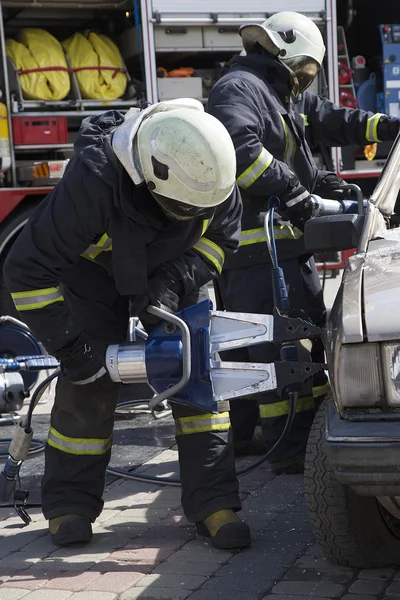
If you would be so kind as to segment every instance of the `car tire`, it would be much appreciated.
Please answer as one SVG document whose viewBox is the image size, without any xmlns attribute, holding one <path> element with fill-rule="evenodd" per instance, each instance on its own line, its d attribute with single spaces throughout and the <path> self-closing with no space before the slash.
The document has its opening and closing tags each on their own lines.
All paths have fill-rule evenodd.
<svg viewBox="0 0 400 600">
<path fill-rule="evenodd" d="M 400 565 L 400 521 L 391 516 L 379 503 L 376 498 L 356 495 L 350 487 L 342 484 L 335 478 L 334 473 L 325 453 L 325 408 L 328 402 L 333 402 L 329 396 L 323 403 L 317 413 L 311 429 L 306 452 L 304 480 L 305 484 L 305 497 L 311 523 L 318 541 L 320 545 L 328 557 L 339 564 L 356 568 L 370 568 Z"/>
</svg>

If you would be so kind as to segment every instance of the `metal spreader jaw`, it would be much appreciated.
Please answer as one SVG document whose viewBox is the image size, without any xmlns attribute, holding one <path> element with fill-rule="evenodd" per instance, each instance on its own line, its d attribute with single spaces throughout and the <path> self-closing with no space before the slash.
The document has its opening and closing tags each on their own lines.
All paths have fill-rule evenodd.
<svg viewBox="0 0 400 600">
<path fill-rule="evenodd" d="M 218 413 L 218 402 L 274 390 L 279 390 L 291 384 L 303 382 L 325 368 L 324 364 L 308 362 L 292 362 L 280 361 L 269 363 L 228 362 L 220 360 L 219 352 L 265 343 L 282 343 L 320 336 L 322 332 L 320 328 L 300 318 L 283 317 L 275 308 L 273 315 L 266 315 L 213 311 L 211 302 L 206 300 L 174 315 L 155 307 L 148 307 L 149 312 L 161 319 L 146 340 L 127 342 L 123 344 L 109 346 L 106 356 L 106 366 L 113 381 L 123 383 L 147 382 L 156 394 L 149 402 L 149 407 L 153 408 L 167 399 L 183 404 L 208 413 Z"/>
</svg>

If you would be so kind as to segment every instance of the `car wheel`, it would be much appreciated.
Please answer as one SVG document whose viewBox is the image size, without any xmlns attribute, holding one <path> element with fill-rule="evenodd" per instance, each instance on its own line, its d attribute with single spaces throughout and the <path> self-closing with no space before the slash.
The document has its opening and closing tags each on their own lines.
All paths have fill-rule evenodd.
<svg viewBox="0 0 400 600">
<path fill-rule="evenodd" d="M 400 520 L 396 519 L 373 497 L 359 496 L 348 486 L 342 484 L 336 479 L 325 452 L 325 408 L 328 402 L 333 402 L 332 398 L 328 397 L 321 406 L 316 416 L 310 432 L 305 459 L 305 496 L 310 519 L 318 542 L 329 558 L 340 564 L 355 568 L 382 567 L 400 564 Z"/>
</svg>

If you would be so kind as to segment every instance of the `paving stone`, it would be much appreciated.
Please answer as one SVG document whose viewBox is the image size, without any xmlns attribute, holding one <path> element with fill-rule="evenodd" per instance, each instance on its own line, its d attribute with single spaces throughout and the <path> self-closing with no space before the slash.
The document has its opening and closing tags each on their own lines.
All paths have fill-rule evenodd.
<svg viewBox="0 0 400 600">
<path fill-rule="evenodd" d="M 139 564 L 136 562 L 127 561 L 123 560 L 110 560 L 108 559 L 92 565 L 91 570 L 101 573 L 114 572 L 129 572 L 136 573 L 147 574 L 153 571 L 155 565 L 143 564 Z"/>
<path fill-rule="evenodd" d="M 239 572 L 237 572 L 228 577 L 213 577 L 204 583 L 201 588 L 201 591 L 207 591 L 212 599 L 216 593 L 221 593 L 225 592 L 227 596 L 231 597 L 232 593 L 239 592 L 246 592 L 253 597 L 259 594 L 267 592 L 276 582 L 276 581 L 267 576 L 263 576 L 258 572 L 256 576 L 252 575 L 245 575 Z"/>
<path fill-rule="evenodd" d="M 186 550 L 185 547 L 178 551 L 173 555 L 177 557 L 177 560 L 186 561 L 194 561 L 207 562 L 219 564 L 223 564 L 232 559 L 233 553 L 225 552 L 221 550 L 220 553 L 211 551 L 206 548 L 192 546 L 191 549 Z"/>
<path fill-rule="evenodd" d="M 358 575 L 358 579 L 377 579 L 387 581 L 393 578 L 396 573 L 396 570 L 392 568 L 383 568 L 379 569 L 362 569 Z"/>
<path fill-rule="evenodd" d="M 378 580 L 357 580 L 350 586 L 348 592 L 361 595 L 364 594 L 377 595 L 381 594 L 384 590 L 386 586 L 386 582 Z"/>
<path fill-rule="evenodd" d="M 11 569 L 21 571 L 25 570 L 30 568 L 32 564 L 32 560 L 28 560 L 25 554 L 21 552 L 15 552 L 0 560 L 0 573 L 7 572 Z M 40 559 L 37 559 L 38 562 Z"/>
<path fill-rule="evenodd" d="M 332 583 L 318 582 L 282 581 L 275 586 L 272 591 L 278 594 L 289 594 L 301 596 L 301 595 L 311 597 L 317 596 L 331 598 L 338 598 L 344 593 L 344 586 L 339 584 Z"/>
<path fill-rule="evenodd" d="M 272 577 L 281 577 L 287 568 L 294 562 L 295 556 L 271 553 L 265 553 L 256 551 L 255 547 L 233 556 L 229 563 L 222 568 L 219 574 L 236 572 L 247 573 L 262 573 L 260 574 L 270 573 Z"/>
<path fill-rule="evenodd" d="M 388 587 L 385 593 L 388 596 L 398 598 L 396 599 L 400 598 L 400 583 L 396 582 L 394 582 Z"/>
<path fill-rule="evenodd" d="M 140 587 L 148 588 L 147 587 L 155 588 L 153 587 L 168 588 L 178 588 L 192 590 L 198 588 L 209 579 L 203 576 L 183 574 L 179 575 L 173 574 L 152 574 L 143 576 L 139 583 Z"/>
<path fill-rule="evenodd" d="M 86 560 L 82 561 L 78 560 L 78 556 L 75 560 L 72 557 L 69 561 L 65 559 L 59 559 L 61 558 L 53 559 L 51 555 L 48 559 L 40 560 L 30 565 L 30 570 L 44 570 L 60 572 L 61 571 L 78 571 L 83 572 L 88 570 L 92 568 L 96 563 L 93 561 Z"/>
<path fill-rule="evenodd" d="M 43 535 L 27 545 L 21 548 L 21 552 L 27 555 L 37 558 L 44 558 L 48 556 L 55 551 L 55 547 L 50 535 Z"/>
<path fill-rule="evenodd" d="M 377 600 L 377 596 L 368 595 L 362 594 L 361 595 L 357 594 L 345 594 L 347 595 L 343 596 L 341 600 Z M 386 594 L 385 597 L 386 599 Z"/>
<path fill-rule="evenodd" d="M 209 591 L 200 590 L 195 592 L 190 596 L 190 600 L 227 600 L 227 593 L 222 591 L 215 592 L 211 596 Z M 229 594 L 229 600 L 255 600 L 255 597 L 250 596 L 248 592 L 235 592 L 237 593 L 231 591 Z"/>
<path fill-rule="evenodd" d="M 303 595 L 285 595 L 277 594 L 271 593 L 273 594 L 267 594 L 269 595 L 263 597 L 262 600 L 305 600 L 305 596 Z M 326 597 L 324 597 L 312 596 L 312 600 L 326 600 Z"/>
<path fill-rule="evenodd" d="M 2 587 L 0 590 L 0 596 L 1 600 L 18 600 L 24 597 L 26 597 L 26 595 L 30 593 L 30 590 L 26 589 L 6 588 Z"/>
<path fill-rule="evenodd" d="M 144 574 L 136 572 L 110 572 L 102 574 L 87 585 L 85 590 L 97 590 L 106 592 L 107 591 L 118 593 L 122 593 L 133 586 L 138 584 L 144 576 Z"/>
<path fill-rule="evenodd" d="M 348 567 L 337 564 L 331 561 L 325 557 L 316 557 L 306 554 L 298 559 L 295 564 L 295 567 L 302 569 L 312 568 L 326 572 L 341 572 L 345 571 L 347 572 L 354 573 L 354 570 Z"/>
<path fill-rule="evenodd" d="M 191 594 L 190 590 L 184 590 L 180 588 L 156 588 L 134 587 L 120 595 L 119 600 L 180 600 L 184 600 Z M 190 595 L 191 599 L 194 598 L 194 595 Z M 97 597 L 92 600 L 98 600 Z M 209 596 L 206 600 L 210 600 Z"/>
<path fill-rule="evenodd" d="M 20 573 L 19 572 L 19 571 L 15 569 L 8 569 L 7 572 L 1 573 L 0 574 L 0 589 L 2 584 L 3 584 L 14 576 Z"/>
<path fill-rule="evenodd" d="M 45 584 L 44 589 L 50 588 L 55 590 L 56 589 L 74 591 L 79 591 L 85 589 L 85 587 L 100 576 L 100 574 L 93 571 L 82 572 L 64 571 L 53 577 Z"/>
<path fill-rule="evenodd" d="M 320 571 L 316 569 L 302 569 L 295 567 L 284 574 L 284 580 L 299 581 L 312 581 L 316 582 L 320 581 L 343 584 L 347 583 L 354 578 L 354 574 L 349 571 Z"/>
<path fill-rule="evenodd" d="M 190 575 L 211 576 L 218 569 L 220 565 L 206 562 L 182 561 L 178 562 L 175 560 L 173 555 L 170 559 L 159 565 L 151 573 L 160 574 L 175 574 L 178 578 L 182 575 Z"/>
<path fill-rule="evenodd" d="M 65 600 L 71 596 L 71 592 L 65 591 L 57 590 L 56 595 L 53 590 L 44 590 L 43 589 L 39 590 L 33 591 L 26 596 L 23 597 L 27 600 L 55 600 L 55 596 L 59 600 Z"/>
<path fill-rule="evenodd" d="M 152 547 L 147 547 L 135 549 L 127 549 L 126 547 L 111 553 L 108 557 L 109 560 L 124 560 L 132 562 L 133 564 L 148 565 L 154 565 L 165 560 L 174 552 L 174 548 L 162 547 L 164 548 Z"/>
<path fill-rule="evenodd" d="M 21 588 L 32 590 L 35 590 L 41 588 L 47 584 L 52 575 L 51 572 L 46 572 L 42 571 L 38 572 L 32 572 L 31 569 L 28 570 L 15 575 L 5 582 L 4 586 L 8 587 Z M 1 594 L 2 586 L 0 586 L 0 600 L 1 598 Z"/>
<path fill-rule="evenodd" d="M 112 593 L 108 592 L 90 591 L 83 591 L 74 593 L 70 596 L 69 596 L 68 600 L 116 600 L 117 594 Z M 58 595 L 56 599 L 52 600 L 58 600 Z"/>
</svg>

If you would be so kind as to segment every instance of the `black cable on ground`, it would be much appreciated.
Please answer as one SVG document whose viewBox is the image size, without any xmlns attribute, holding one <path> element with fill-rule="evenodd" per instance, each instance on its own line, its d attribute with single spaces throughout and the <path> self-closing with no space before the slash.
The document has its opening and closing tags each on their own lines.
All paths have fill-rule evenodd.
<svg viewBox="0 0 400 600">
<path fill-rule="evenodd" d="M 289 412 L 282 432 L 278 439 L 269 451 L 263 456 L 246 467 L 237 470 L 237 476 L 240 477 L 250 473 L 267 460 L 279 445 L 291 428 L 296 413 L 297 395 L 290 395 L 291 400 L 289 404 Z M 161 485 L 180 486 L 182 482 L 177 478 L 147 475 L 136 471 L 131 472 L 118 467 L 108 466 L 106 472 L 115 476 L 126 479 Z M 37 387 L 31 399 L 27 415 L 26 426 L 30 425 L 34 408 L 48 386 L 59 374 L 59 370 L 56 370 Z M 45 447 L 45 443 L 39 440 L 32 439 L 33 446 L 30 450 L 28 456 L 34 455 L 43 451 Z M 133 406 L 144 402 L 140 401 L 123 402 L 122 404 L 126 409 L 129 405 Z M 8 438 L 0 441 L 0 443 L 10 443 L 12 439 Z M 15 504 L 1 504 L 2 507 L 13 507 Z M 0 457 L 8 456 L 8 452 L 0 452 Z M 36 507 L 41 506 L 40 504 L 33 504 L 26 507 Z"/>
<path fill-rule="evenodd" d="M 45 443 L 41 440 L 33 438 L 32 441 L 28 456 L 32 456 L 41 453 L 45 447 Z M 7 451 L 0 451 L 0 457 L 8 457 L 8 448 L 13 438 L 2 438 L 0 441 L 0 448 L 3 444 L 7 447 Z"/>
</svg>

